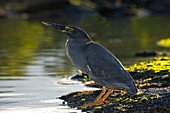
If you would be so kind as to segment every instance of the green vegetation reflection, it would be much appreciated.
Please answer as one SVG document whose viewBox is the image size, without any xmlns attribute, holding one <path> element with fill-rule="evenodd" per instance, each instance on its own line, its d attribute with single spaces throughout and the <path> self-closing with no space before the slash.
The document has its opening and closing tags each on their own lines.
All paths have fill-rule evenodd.
<svg viewBox="0 0 170 113">
<path fill-rule="evenodd" d="M 1 59 L 0 66 L 0 75 L 15 75 L 13 76 L 23 75 L 23 67 L 32 57 L 36 51 L 37 50 L 39 49 L 40 45 L 40 41 L 39 41 L 43 34 L 43 30 L 40 24 L 35 24 L 37 23 L 31 24 L 27 21 L 21 20 L 1 20 L 0 32 L 0 54 L 1 52 L 0 59 Z"/>
</svg>

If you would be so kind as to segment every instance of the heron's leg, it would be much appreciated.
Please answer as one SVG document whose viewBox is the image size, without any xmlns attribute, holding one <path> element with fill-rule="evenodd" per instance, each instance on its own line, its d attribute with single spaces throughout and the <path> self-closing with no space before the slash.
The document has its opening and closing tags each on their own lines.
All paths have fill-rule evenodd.
<svg viewBox="0 0 170 113">
<path fill-rule="evenodd" d="M 93 104 L 97 103 L 102 97 L 106 92 L 106 89 L 103 85 L 102 90 L 101 92 L 95 100 L 94 100 Z"/>
<path fill-rule="evenodd" d="M 114 90 L 115 89 L 111 89 L 103 96 L 104 97 L 100 99 L 98 103 L 98 105 L 102 104 L 105 100 Z"/>
<path fill-rule="evenodd" d="M 82 108 L 87 108 L 89 106 L 98 105 L 98 103 L 102 97 L 106 92 L 106 89 L 103 85 L 102 90 L 101 92 L 96 99 L 95 98 L 94 102 L 83 105 Z"/>
</svg>

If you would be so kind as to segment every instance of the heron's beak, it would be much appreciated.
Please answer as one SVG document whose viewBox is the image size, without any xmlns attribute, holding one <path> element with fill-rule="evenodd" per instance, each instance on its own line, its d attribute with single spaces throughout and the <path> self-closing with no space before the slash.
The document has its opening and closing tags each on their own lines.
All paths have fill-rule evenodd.
<svg viewBox="0 0 170 113">
<path fill-rule="evenodd" d="M 68 26 L 63 25 L 50 22 L 42 22 L 44 25 L 56 28 L 60 31 L 63 32 L 68 32 L 74 30 Z"/>
</svg>

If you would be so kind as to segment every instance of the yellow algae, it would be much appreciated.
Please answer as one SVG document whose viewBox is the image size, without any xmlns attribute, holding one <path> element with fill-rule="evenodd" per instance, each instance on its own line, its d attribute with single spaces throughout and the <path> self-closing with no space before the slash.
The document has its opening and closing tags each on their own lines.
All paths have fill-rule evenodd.
<svg viewBox="0 0 170 113">
<path fill-rule="evenodd" d="M 162 71 L 165 71 L 170 72 L 170 57 L 157 57 L 148 62 L 140 62 L 139 64 L 135 64 L 130 66 L 126 68 L 129 72 L 142 72 L 140 73 L 148 71 L 153 71 L 154 73 L 158 73 Z"/>
<path fill-rule="evenodd" d="M 145 93 L 141 91 L 140 91 L 136 93 L 138 94 L 136 95 L 141 95 Z"/>
<path fill-rule="evenodd" d="M 81 4 L 81 0 L 69 0 L 69 1 L 72 5 L 79 6 Z"/>
<path fill-rule="evenodd" d="M 167 39 L 161 39 L 158 43 L 159 46 L 166 47 L 170 47 L 170 38 L 165 38 Z"/>
<path fill-rule="evenodd" d="M 83 98 L 82 97 L 81 102 L 85 102 L 86 100 L 87 99 Z"/>
</svg>

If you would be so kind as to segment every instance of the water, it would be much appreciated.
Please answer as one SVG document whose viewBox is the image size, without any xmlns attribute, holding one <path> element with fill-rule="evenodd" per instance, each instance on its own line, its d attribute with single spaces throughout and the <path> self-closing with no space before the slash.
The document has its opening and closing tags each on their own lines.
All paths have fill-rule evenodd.
<svg viewBox="0 0 170 113">
<path fill-rule="evenodd" d="M 21 113 L 25 112 L 28 113 L 32 112 L 35 113 L 40 113 L 49 112 L 47 113 L 61 112 L 65 113 L 66 112 L 80 112 L 79 110 L 71 109 L 68 107 L 64 105 L 62 105 L 62 100 L 58 99 L 55 98 L 68 93 L 69 93 L 73 91 L 86 90 L 84 86 L 80 83 L 73 82 L 68 79 L 64 80 L 60 78 L 56 77 L 40 76 L 28 76 L 30 77 L 1 77 L 2 81 L 0 84 L 1 93 L 0 94 L 0 105 L 1 103 L 0 112 L 3 113 L 14 113 L 12 112 Z M 14 79 L 10 81 L 10 78 Z M 65 83 L 63 84 L 60 83 Z"/>
<path fill-rule="evenodd" d="M 55 98 L 75 91 L 88 90 L 82 83 L 73 81 L 68 78 L 76 74 L 75 68 L 71 64 L 65 54 L 64 44 L 66 40 L 66 36 L 54 29 L 45 27 L 41 22 L 37 21 L 13 20 L 1 19 L 0 22 L 0 113 L 11 113 L 15 112 L 19 113 L 23 112 L 28 113 L 44 113 L 46 112 L 51 113 L 58 112 L 63 113 L 72 112 L 81 112 L 78 110 L 72 109 L 62 104 L 62 100 L 57 99 Z M 169 49 L 160 47 L 155 43 L 161 39 L 170 37 L 170 17 L 156 17 L 136 18 L 113 20 L 108 20 L 102 17 L 94 16 L 90 16 L 88 17 L 82 18 L 82 20 L 74 24 L 84 29 L 90 35 L 92 39 L 108 48 L 111 51 L 120 59 L 125 66 L 142 61 L 147 60 L 152 58 L 135 57 L 134 55 L 136 52 L 149 50 L 154 51 L 169 52 Z"/>
</svg>

